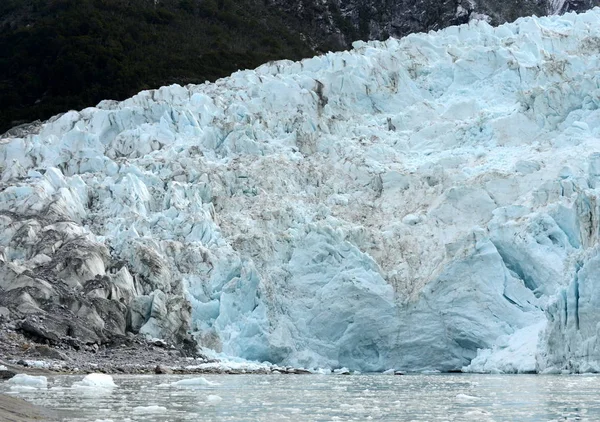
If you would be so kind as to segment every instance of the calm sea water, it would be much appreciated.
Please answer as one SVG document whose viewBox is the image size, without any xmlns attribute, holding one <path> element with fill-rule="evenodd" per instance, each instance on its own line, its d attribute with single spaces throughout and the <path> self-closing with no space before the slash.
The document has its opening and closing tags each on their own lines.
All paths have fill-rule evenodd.
<svg viewBox="0 0 600 422">
<path fill-rule="evenodd" d="M 569 375 L 558 376 L 453 374 L 449 375 L 355 375 L 349 376 L 327 375 L 206 375 L 205 379 L 215 384 L 182 388 L 167 384 L 193 376 L 114 376 L 114 381 L 120 387 L 110 390 L 83 390 L 70 387 L 84 377 L 70 376 L 49 377 L 49 388 L 45 390 L 11 392 L 19 397 L 50 408 L 72 411 L 73 417 L 69 421 L 228 421 L 436 421 L 529 421 L 600 420 L 600 377 Z M 3 382 L 0 386 L 0 392 L 11 391 Z"/>
</svg>

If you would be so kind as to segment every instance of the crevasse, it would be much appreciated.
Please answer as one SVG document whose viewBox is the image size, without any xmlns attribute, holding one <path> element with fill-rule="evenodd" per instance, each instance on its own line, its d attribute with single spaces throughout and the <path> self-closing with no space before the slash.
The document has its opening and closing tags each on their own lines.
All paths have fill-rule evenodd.
<svg viewBox="0 0 600 422">
<path fill-rule="evenodd" d="M 104 298 L 122 297 L 128 309 L 127 328 L 155 337 L 175 338 L 190 329 L 204 347 L 243 358 L 307 367 L 347 367 L 361 371 L 422 370 L 519 371 L 600 371 L 598 249 L 600 165 L 600 9 L 581 14 L 525 19 L 495 28 L 481 22 L 383 42 L 355 43 L 353 51 L 328 54 L 299 62 L 280 61 L 237 73 L 211 84 L 166 87 L 141 93 L 123 102 L 104 101 L 96 107 L 60 115 L 20 138 L 4 138 L 0 145 L 1 184 L 0 200 L 3 289 L 36 282 L 22 279 L 25 269 L 41 275 L 63 246 L 36 248 L 50 228 L 71 239 L 86 239 L 79 267 L 56 273 L 75 289 L 85 289 L 90 280 L 105 277 Z"/>
</svg>

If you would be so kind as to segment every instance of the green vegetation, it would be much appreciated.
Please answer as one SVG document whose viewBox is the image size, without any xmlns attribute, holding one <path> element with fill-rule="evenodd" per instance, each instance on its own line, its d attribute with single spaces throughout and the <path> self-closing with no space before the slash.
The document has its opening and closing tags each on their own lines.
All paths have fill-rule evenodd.
<svg viewBox="0 0 600 422">
<path fill-rule="evenodd" d="M 142 90 L 173 83 L 185 84 L 212 81 L 240 69 L 252 68 L 271 60 L 286 58 L 295 60 L 318 53 L 299 34 L 300 22 L 267 4 L 266 0 L 1 0 L 0 5 L 0 133 L 19 123 L 47 118 L 60 112 L 94 105 L 103 99 L 124 99 Z M 325 45 L 322 50 L 334 47 Z"/>
</svg>

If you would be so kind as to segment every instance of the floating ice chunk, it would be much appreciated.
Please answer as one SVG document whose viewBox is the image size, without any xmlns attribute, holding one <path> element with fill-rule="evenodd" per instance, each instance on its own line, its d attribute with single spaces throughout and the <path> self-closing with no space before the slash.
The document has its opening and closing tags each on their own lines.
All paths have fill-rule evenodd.
<svg viewBox="0 0 600 422">
<path fill-rule="evenodd" d="M 351 373 L 349 369 L 345 367 L 337 369 L 334 369 L 333 373 L 339 375 L 348 375 Z"/>
<path fill-rule="evenodd" d="M 167 408 L 162 406 L 155 405 L 151 405 L 149 406 L 138 406 L 133 408 L 133 413 L 138 414 L 148 414 L 163 413 L 167 411 Z"/>
<path fill-rule="evenodd" d="M 39 388 L 47 388 L 47 378 L 44 376 L 32 376 L 25 374 L 17 374 L 6 382 L 15 387 L 27 387 L 36 389 Z"/>
<path fill-rule="evenodd" d="M 9 369 L 5 366 L 3 365 L 2 365 L 0 365 L 0 371 L 5 371 Z"/>
<path fill-rule="evenodd" d="M 75 388 L 95 388 L 108 389 L 112 388 L 117 387 L 113 380 L 112 376 L 105 374 L 96 373 L 92 373 L 87 375 L 80 381 L 74 383 L 73 386 Z"/>
<path fill-rule="evenodd" d="M 468 395 L 466 394 L 460 393 L 456 395 L 457 400 L 462 401 L 475 401 L 479 400 L 479 398 L 475 396 Z"/>
<path fill-rule="evenodd" d="M 395 371 L 395 370 L 396 369 L 392 368 L 390 369 L 389 369 L 383 372 L 382 374 L 387 375 L 394 375 Z"/>
<path fill-rule="evenodd" d="M 174 382 L 169 385 L 177 387 L 183 387 L 185 388 L 190 387 L 192 388 L 202 386 L 213 386 L 218 384 L 209 381 L 201 376 L 196 378 L 182 379 L 182 380 Z"/>
<path fill-rule="evenodd" d="M 18 390 L 15 392 L 34 391 L 38 390 L 38 388 L 36 387 L 27 386 L 23 385 L 15 385 L 10 387 L 12 391 L 13 390 Z"/>
<path fill-rule="evenodd" d="M 221 402 L 223 400 L 222 397 L 221 397 L 217 395 L 208 395 L 206 399 L 206 402 L 212 404 L 217 404 Z"/>
<path fill-rule="evenodd" d="M 251 361 L 241 358 L 220 353 L 217 353 L 209 349 L 203 349 L 203 350 L 208 358 L 218 360 L 214 362 L 209 362 L 186 366 L 186 369 L 198 369 L 208 371 L 225 372 L 229 371 L 244 372 L 260 372 L 262 373 L 274 370 L 278 370 L 282 373 L 285 368 L 276 366 L 271 363 L 266 361 L 262 362 Z"/>
<path fill-rule="evenodd" d="M 340 410 L 350 413 L 361 413 L 365 411 L 365 409 L 363 405 L 359 404 L 348 404 L 344 403 L 340 405 Z"/>
<path fill-rule="evenodd" d="M 465 413 L 463 417 L 473 420 L 481 421 L 482 420 L 489 420 L 488 418 L 484 419 L 482 418 L 487 417 L 491 414 L 490 413 L 482 409 L 475 409 Z"/>
</svg>

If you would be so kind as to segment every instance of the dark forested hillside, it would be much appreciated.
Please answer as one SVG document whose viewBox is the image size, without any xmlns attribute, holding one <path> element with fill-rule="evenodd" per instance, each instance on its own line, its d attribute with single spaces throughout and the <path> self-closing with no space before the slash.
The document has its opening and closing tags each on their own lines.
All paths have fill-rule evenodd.
<svg viewBox="0 0 600 422">
<path fill-rule="evenodd" d="M 524 15 L 587 9 L 598 4 L 600 0 L 509 0 L 502 2 L 494 0 L 0 0 L 0 133 L 17 124 L 49 117 L 60 112 L 94 105 L 103 99 L 123 99 L 145 89 L 173 83 L 199 83 L 225 76 L 238 69 L 252 68 L 271 60 L 284 58 L 297 59 L 325 51 L 346 48 L 356 39 L 378 39 L 434 29 L 468 21 L 473 13 L 484 13 L 493 25 Z"/>
<path fill-rule="evenodd" d="M 123 99 L 143 89 L 174 83 L 199 83 L 226 75 L 238 69 L 255 67 L 270 60 L 284 58 L 296 59 L 314 54 L 315 50 L 292 30 L 294 24 L 283 24 L 281 15 L 274 9 L 252 0 L 162 0 L 156 3 L 152 0 L 1 0 L 0 8 L 0 132 L 19 122 L 48 117 L 61 111 L 93 105 L 103 99 Z"/>
</svg>

